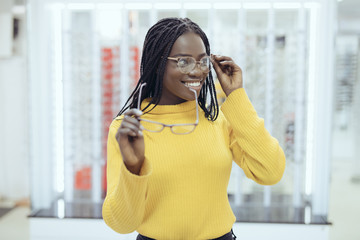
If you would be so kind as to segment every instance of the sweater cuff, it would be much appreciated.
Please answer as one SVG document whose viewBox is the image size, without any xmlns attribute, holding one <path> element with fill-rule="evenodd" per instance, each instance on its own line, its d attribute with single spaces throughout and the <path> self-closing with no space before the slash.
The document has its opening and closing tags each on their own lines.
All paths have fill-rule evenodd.
<svg viewBox="0 0 360 240">
<path fill-rule="evenodd" d="M 128 170 L 123 162 L 121 164 L 119 183 L 115 192 L 115 195 L 120 198 L 122 198 L 125 196 L 133 201 L 141 201 L 145 196 L 147 189 L 147 185 L 149 177 L 152 172 L 152 167 L 149 161 L 145 157 L 142 167 L 140 171 L 140 175 L 133 174 Z"/>
<path fill-rule="evenodd" d="M 121 167 L 121 173 L 119 174 L 125 174 L 123 175 L 127 177 L 125 178 L 133 178 L 132 181 L 140 181 L 147 177 L 151 175 L 152 171 L 152 167 L 148 159 L 145 157 L 144 161 L 140 170 L 140 171 L 139 175 L 135 174 L 134 174 L 128 170 L 124 163 L 125 162 L 122 162 Z"/>
</svg>

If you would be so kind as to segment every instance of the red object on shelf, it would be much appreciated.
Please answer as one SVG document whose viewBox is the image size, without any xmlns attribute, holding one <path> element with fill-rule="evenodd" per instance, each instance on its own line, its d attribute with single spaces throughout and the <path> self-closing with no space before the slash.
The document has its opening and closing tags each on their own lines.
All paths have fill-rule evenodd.
<svg viewBox="0 0 360 240">
<path fill-rule="evenodd" d="M 74 186 L 76 190 L 90 190 L 91 188 L 91 167 L 84 167 L 79 170 L 76 171 L 75 178 L 75 186 Z"/>
<path fill-rule="evenodd" d="M 130 49 L 130 56 L 132 64 L 132 69 L 131 67 L 130 71 L 132 82 L 132 87 L 135 87 L 140 77 L 140 52 L 138 47 L 136 46 L 132 46 Z"/>
<path fill-rule="evenodd" d="M 105 164 L 102 170 L 103 172 L 103 180 L 102 178 L 103 186 L 102 184 L 103 192 L 102 196 L 104 199 L 106 195 L 107 183 L 107 173 L 106 175 L 107 168 L 107 164 Z"/>
<path fill-rule="evenodd" d="M 118 99 L 117 98 L 120 92 L 119 85 L 120 71 L 119 73 L 120 57 L 119 52 L 120 49 L 117 45 L 112 47 L 105 47 L 101 49 L 102 56 L 101 57 L 101 84 L 102 102 L 101 100 L 102 108 L 102 146 L 103 158 L 107 160 L 107 140 L 109 127 L 112 121 L 116 114 L 113 109 L 117 104 Z M 102 170 L 103 174 L 102 183 L 103 197 L 105 196 L 107 187 L 106 178 L 106 162 Z"/>
</svg>

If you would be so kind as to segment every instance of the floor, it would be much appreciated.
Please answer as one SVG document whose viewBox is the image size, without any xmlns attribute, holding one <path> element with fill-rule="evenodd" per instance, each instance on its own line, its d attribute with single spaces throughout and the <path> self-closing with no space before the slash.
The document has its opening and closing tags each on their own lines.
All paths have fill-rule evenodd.
<svg viewBox="0 0 360 240">
<path fill-rule="evenodd" d="M 360 206 L 360 183 L 354 183 L 350 180 L 354 175 L 354 162 L 352 161 L 346 160 L 342 162 L 336 162 L 333 167 L 332 176 L 332 183 L 330 195 L 329 215 L 329 219 L 333 224 L 330 230 L 330 240 L 360 240 L 359 222 Z"/>
<path fill-rule="evenodd" d="M 360 155 L 359 142 L 360 137 L 358 137 L 356 141 L 353 129 L 344 129 L 342 130 L 334 131 L 333 136 L 332 168 L 329 210 L 329 220 L 334 223 L 330 231 L 330 240 L 340 240 L 344 239 L 349 240 L 360 240 L 359 222 L 360 208 L 360 158 L 356 158 L 356 155 Z"/>
<path fill-rule="evenodd" d="M 27 216 L 30 212 L 29 208 L 27 207 L 16 207 L 8 213 L 2 217 L 0 219 L 0 239 L 3 240 L 29 240 L 29 222 L 27 218 Z"/>
<path fill-rule="evenodd" d="M 360 177 L 360 160 L 356 161 L 354 157 L 349 153 L 355 151 L 355 145 L 352 136 L 348 136 L 349 132 L 344 130 L 334 133 L 332 169 L 329 210 L 329 221 L 333 223 L 330 229 L 330 240 L 360 240 L 359 224 L 360 204 L 360 183 L 358 180 Z M 0 240 L 29 240 L 29 223 L 27 216 L 30 212 L 29 207 L 16 207 L 5 215 L 0 218 Z"/>
</svg>

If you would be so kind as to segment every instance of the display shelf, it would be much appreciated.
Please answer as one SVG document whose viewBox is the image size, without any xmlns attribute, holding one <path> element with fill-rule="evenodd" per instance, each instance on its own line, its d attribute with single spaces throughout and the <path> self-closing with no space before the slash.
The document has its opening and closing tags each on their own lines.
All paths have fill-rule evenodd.
<svg viewBox="0 0 360 240">
<path fill-rule="evenodd" d="M 234 213 L 236 217 L 236 222 L 270 223 L 293 224 L 319 224 L 328 225 L 332 223 L 327 221 L 327 216 L 315 215 L 312 214 L 312 210 L 310 205 L 296 208 L 292 207 L 290 196 L 287 194 L 273 194 L 273 199 L 277 202 L 270 207 L 263 207 L 261 200 L 263 194 L 259 193 L 257 194 L 248 194 L 244 195 L 244 199 L 242 204 L 238 205 L 235 203 L 233 195 L 229 195 L 229 201 Z M 35 218 L 39 217 L 44 218 L 50 218 L 61 219 L 65 218 L 74 219 L 78 218 L 83 219 L 102 219 L 102 204 L 89 202 L 65 202 L 62 198 L 52 203 L 50 208 L 38 210 L 31 213 L 28 217 Z"/>
<path fill-rule="evenodd" d="M 333 13 L 333 3 L 319 0 L 311 2 L 296 1 L 297 5 L 280 6 L 276 0 L 264 5 L 243 0 L 241 5 L 235 0 L 221 6 L 212 0 L 191 10 L 189 1 L 183 1 L 176 7 L 167 9 L 162 5 L 138 1 L 132 4 L 121 1 L 114 3 L 93 1 L 88 3 L 74 4 L 70 0 L 64 3 L 58 1 L 30 0 L 29 23 L 31 32 L 40 33 L 30 37 L 30 71 L 30 104 L 33 110 L 29 126 L 32 130 L 30 134 L 32 157 L 32 185 L 33 217 L 52 213 L 61 206 L 65 208 L 64 218 L 73 214 L 84 212 L 88 218 L 101 216 L 90 214 L 97 211 L 106 193 L 106 143 L 108 126 L 127 99 L 138 80 L 143 40 L 149 27 L 162 17 L 169 16 L 190 17 L 202 27 L 209 37 L 213 53 L 231 56 L 243 70 L 245 89 L 259 116 L 265 119 L 265 126 L 273 136 L 277 138 L 287 157 L 287 166 L 282 180 L 275 186 L 261 186 L 246 178 L 242 170 L 234 163 L 228 190 L 233 209 L 239 219 L 245 219 L 248 215 L 244 209 L 249 208 L 248 212 L 255 211 L 255 204 L 260 215 L 247 221 L 256 221 L 270 215 L 274 222 L 290 222 L 305 223 L 305 212 L 310 210 L 314 216 L 323 216 L 326 222 L 328 201 L 329 173 L 330 123 L 332 95 L 332 88 L 327 88 L 331 83 L 332 73 L 327 70 L 332 68 L 332 31 L 327 27 Z M 55 134 L 46 131 L 48 125 L 55 126 Z M 55 113 L 47 116 L 49 109 L 53 109 Z M 249 198 L 254 205 L 249 206 Z M 49 150 L 44 154 L 44 148 Z M 45 37 L 49 32 L 50 38 Z"/>
</svg>

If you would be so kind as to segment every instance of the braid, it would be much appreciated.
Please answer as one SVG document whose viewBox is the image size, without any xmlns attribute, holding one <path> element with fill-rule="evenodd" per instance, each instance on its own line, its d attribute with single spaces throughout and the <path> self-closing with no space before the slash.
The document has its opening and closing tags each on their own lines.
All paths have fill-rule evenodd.
<svg viewBox="0 0 360 240">
<path fill-rule="evenodd" d="M 150 28 L 146 35 L 143 47 L 140 69 L 140 78 L 135 88 L 120 111 L 117 116 L 119 116 L 124 113 L 128 108 L 137 108 L 138 96 L 138 92 L 141 84 L 146 83 L 147 84 L 143 91 L 141 98 L 141 101 L 146 98 L 151 98 L 150 103 L 142 110 L 145 111 L 153 103 L 155 108 L 159 103 L 163 87 L 163 79 L 167 61 L 169 55 L 173 45 L 178 38 L 185 33 L 189 32 L 193 32 L 199 35 L 203 41 L 206 49 L 206 53 L 210 56 L 210 45 L 207 36 L 198 25 L 187 18 L 165 18 L 160 20 Z M 212 121 L 216 120 L 219 113 L 219 109 L 214 82 L 211 71 L 210 71 L 206 79 L 198 97 L 199 106 L 203 109 L 206 118 Z M 211 103 L 207 104 L 207 99 L 209 99 Z"/>
</svg>

